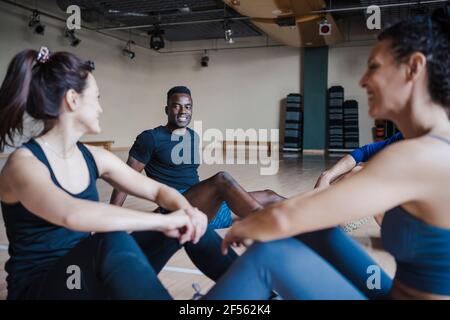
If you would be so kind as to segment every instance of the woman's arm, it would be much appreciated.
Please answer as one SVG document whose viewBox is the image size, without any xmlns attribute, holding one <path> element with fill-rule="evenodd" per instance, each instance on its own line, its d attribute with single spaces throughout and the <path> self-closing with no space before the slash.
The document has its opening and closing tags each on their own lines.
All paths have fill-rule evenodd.
<svg viewBox="0 0 450 320">
<path fill-rule="evenodd" d="M 126 199 L 127 195 L 125 192 L 115 189 L 113 189 L 113 191 L 111 195 L 110 203 L 115 205 L 122 206 Z M 126 164 L 140 174 L 145 167 L 145 164 L 144 164 L 130 156 L 129 156 Z"/>
<path fill-rule="evenodd" d="M 101 148 L 89 146 L 89 149 L 93 155 L 97 164 L 100 177 L 109 183 L 115 188 L 128 194 L 144 199 L 152 201 L 168 210 L 173 211 L 181 209 L 186 209 L 192 207 L 188 201 L 176 190 L 168 186 L 158 182 L 143 175 L 130 167 L 113 154 Z"/>
<path fill-rule="evenodd" d="M 112 153 L 101 148 L 88 146 L 96 161 L 100 177 L 112 185 L 116 189 L 135 196 L 155 202 L 160 206 L 170 211 L 174 211 L 182 209 L 187 213 L 191 220 L 194 227 L 193 236 L 193 242 L 197 243 L 206 230 L 208 221 L 206 215 L 198 210 L 193 208 L 186 198 L 173 188 L 158 182 L 143 175 L 123 162 Z"/>
<path fill-rule="evenodd" d="M 3 177 L 16 199 L 31 212 L 51 223 L 77 231 L 92 232 L 127 231 L 152 230 L 168 233 L 175 237 L 180 235 L 180 241 L 185 242 L 192 239 L 193 228 L 190 217 L 182 210 L 170 215 L 165 215 L 150 213 L 145 213 L 102 203 L 74 198 L 56 186 L 51 179 L 48 169 L 31 155 L 27 155 L 27 151 L 22 150 L 12 155 L 8 160 L 3 171 Z M 187 230 L 183 235 L 173 232 L 182 228 Z"/>
<path fill-rule="evenodd" d="M 426 172 L 427 162 L 423 152 L 418 152 L 414 141 L 406 141 L 394 145 L 379 154 L 362 170 L 353 176 L 327 188 L 311 194 L 307 197 L 296 197 L 271 205 L 256 214 L 240 221 L 235 224 L 225 238 L 223 245 L 224 250 L 230 243 L 241 242 L 245 239 L 261 241 L 268 241 L 335 226 L 344 222 L 378 214 L 399 205 L 415 200 L 420 200 L 428 191 L 430 184 L 425 182 L 430 179 Z M 411 158 L 411 154 L 416 155 Z"/>
</svg>

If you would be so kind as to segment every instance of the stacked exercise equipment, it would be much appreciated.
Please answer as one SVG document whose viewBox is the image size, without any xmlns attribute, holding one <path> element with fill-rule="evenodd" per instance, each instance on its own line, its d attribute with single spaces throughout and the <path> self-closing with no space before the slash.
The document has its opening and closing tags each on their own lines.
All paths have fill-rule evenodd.
<svg viewBox="0 0 450 320">
<path fill-rule="evenodd" d="M 344 149 L 354 149 L 359 147 L 359 137 L 358 114 L 358 102 L 355 100 L 348 100 L 343 103 L 344 133 Z"/>
<path fill-rule="evenodd" d="M 327 95 L 327 102 L 328 106 L 327 111 L 327 134 L 328 140 L 327 149 L 328 153 L 347 153 L 359 147 L 359 135 L 358 112 L 358 102 L 354 100 L 345 101 L 344 88 L 341 86 L 334 86 L 329 89 Z"/>
<path fill-rule="evenodd" d="M 344 148 L 344 126 L 343 115 L 344 93 L 344 88 L 341 86 L 333 86 L 328 91 L 328 133 L 328 150 L 339 150 Z"/>
<path fill-rule="evenodd" d="M 284 138 L 283 151 L 301 151 L 303 148 L 303 114 L 302 95 L 298 94 L 288 94 L 286 101 L 285 123 L 284 132 Z"/>
</svg>

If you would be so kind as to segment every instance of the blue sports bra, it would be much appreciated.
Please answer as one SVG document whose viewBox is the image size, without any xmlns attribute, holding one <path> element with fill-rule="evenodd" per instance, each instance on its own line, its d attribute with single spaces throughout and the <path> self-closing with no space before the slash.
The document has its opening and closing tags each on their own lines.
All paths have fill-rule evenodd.
<svg viewBox="0 0 450 320">
<path fill-rule="evenodd" d="M 413 216 L 403 208 L 399 206 L 390 210 L 386 213 L 382 223 L 381 232 L 383 244 L 386 250 L 394 256 L 397 265 L 396 278 L 404 284 L 416 289 L 426 292 L 443 295 L 450 295 L 450 229 L 433 226 Z M 428 136 L 438 139 L 450 145 L 450 141 L 442 137 L 432 135 Z"/>
</svg>

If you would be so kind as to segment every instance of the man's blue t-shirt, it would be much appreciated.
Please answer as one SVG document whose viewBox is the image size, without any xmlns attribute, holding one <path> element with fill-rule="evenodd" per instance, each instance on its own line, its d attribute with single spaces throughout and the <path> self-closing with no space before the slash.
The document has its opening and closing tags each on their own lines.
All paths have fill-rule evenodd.
<svg viewBox="0 0 450 320">
<path fill-rule="evenodd" d="M 361 162 L 366 162 L 384 148 L 391 144 L 404 139 L 404 138 L 401 132 L 398 132 L 386 140 L 365 145 L 363 147 L 356 149 L 350 154 L 358 165 Z"/>
<path fill-rule="evenodd" d="M 153 129 L 147 130 L 138 135 L 129 153 L 129 155 L 145 165 L 145 171 L 148 177 L 174 188 L 178 190 L 185 190 L 199 182 L 198 168 L 199 166 L 199 137 L 192 129 L 188 128 L 185 135 L 172 134 L 165 126 L 160 126 Z"/>
</svg>

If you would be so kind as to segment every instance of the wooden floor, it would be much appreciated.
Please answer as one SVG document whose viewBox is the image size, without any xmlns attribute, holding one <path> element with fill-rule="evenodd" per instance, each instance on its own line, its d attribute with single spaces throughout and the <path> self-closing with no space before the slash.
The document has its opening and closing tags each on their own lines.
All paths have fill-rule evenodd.
<svg viewBox="0 0 450 320">
<path fill-rule="evenodd" d="M 306 156 L 300 157 L 295 154 L 280 155 L 280 166 L 278 174 L 270 176 L 260 176 L 258 165 L 200 165 L 200 176 L 202 180 L 220 171 L 229 171 L 243 187 L 250 191 L 265 189 L 271 189 L 284 196 L 289 197 L 311 189 L 320 173 L 335 162 L 335 159 L 326 159 L 321 156 Z M 195 282 L 199 284 L 204 293 L 214 284 L 207 278 L 191 263 L 183 249 L 176 253 L 159 276 L 161 280 L 175 299 L 191 299 L 194 292 L 191 285 Z M 392 257 L 379 248 L 379 228 L 371 219 L 369 222 L 351 233 L 367 250 L 370 255 L 392 276 L 395 270 L 395 265 Z M 7 293 L 5 280 L 6 274 L 3 268 L 4 264 L 8 258 L 7 249 L 8 242 L 6 236 L 3 223 L 0 224 L 0 299 L 5 299 Z M 125 206 L 136 209 L 150 211 L 155 207 L 152 203 L 131 197 L 126 200 Z M 108 202 L 112 188 L 103 181 L 99 181 L 98 185 L 101 201 Z M 118 156 L 123 159 L 127 157 L 127 152 L 117 152 Z M 5 159 L 0 159 L 0 169 L 3 165 Z M 227 230 L 221 230 L 218 234 L 223 234 Z M 244 158 L 244 154 L 239 154 L 238 157 Z"/>
</svg>

